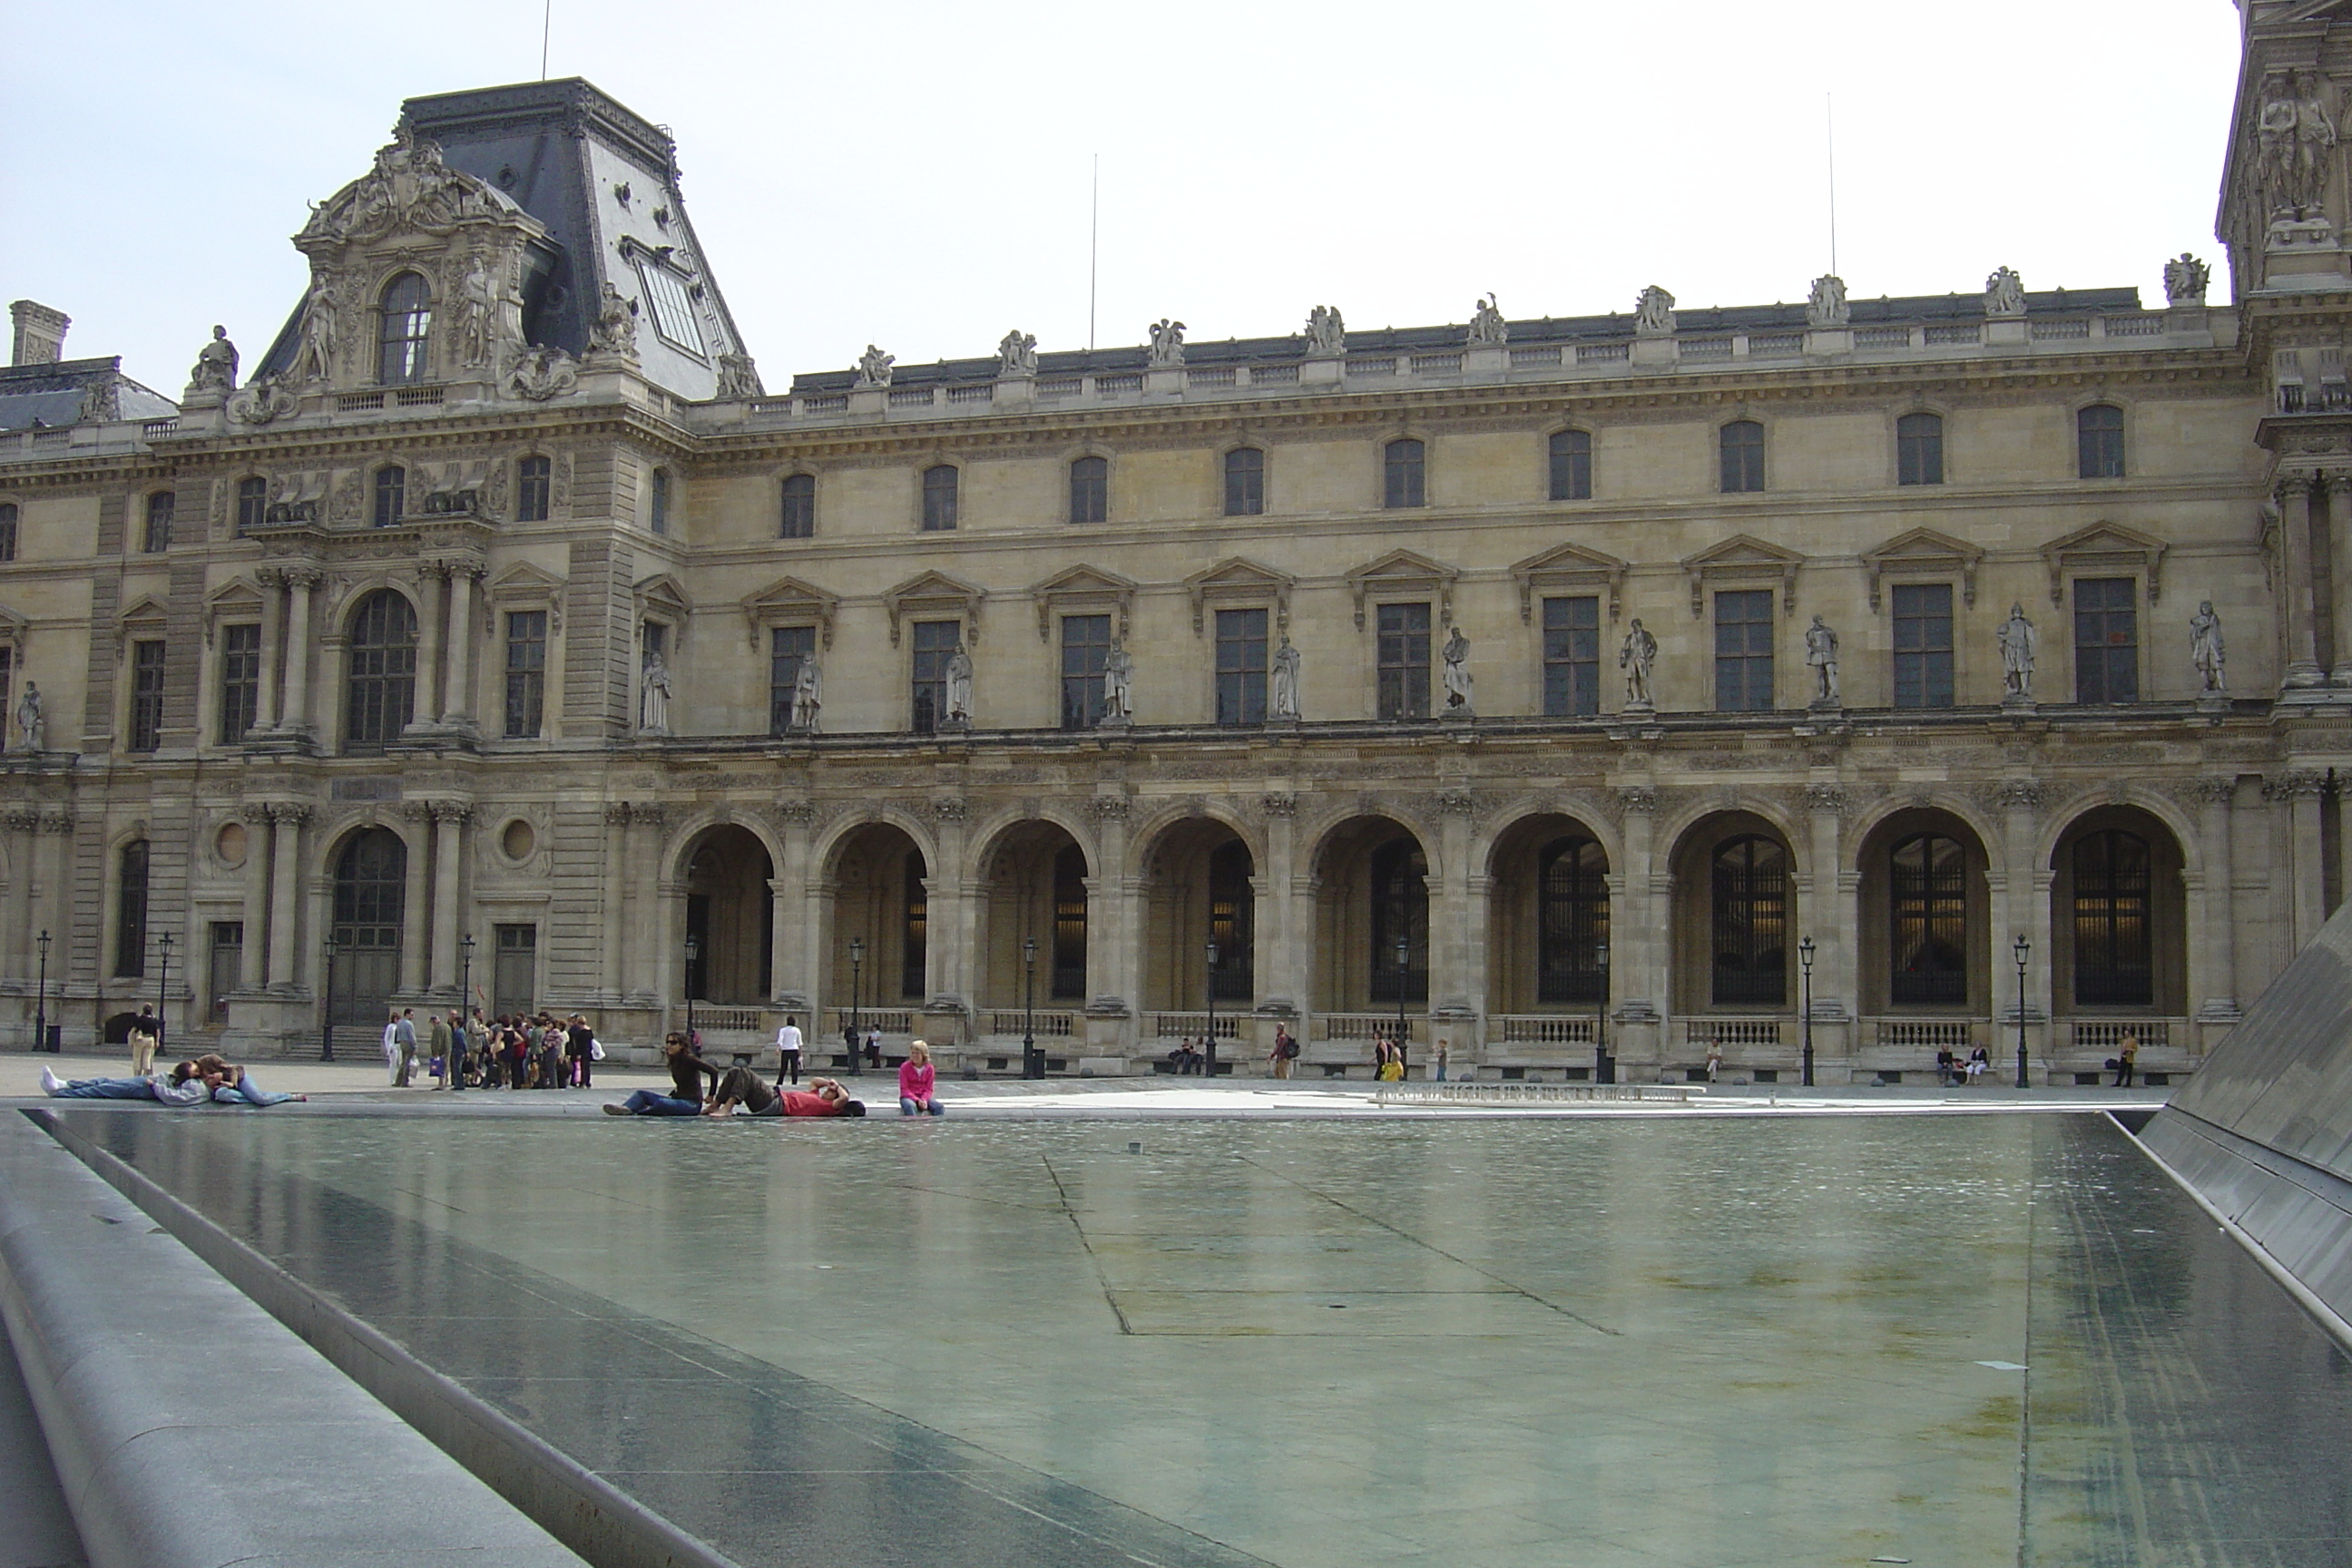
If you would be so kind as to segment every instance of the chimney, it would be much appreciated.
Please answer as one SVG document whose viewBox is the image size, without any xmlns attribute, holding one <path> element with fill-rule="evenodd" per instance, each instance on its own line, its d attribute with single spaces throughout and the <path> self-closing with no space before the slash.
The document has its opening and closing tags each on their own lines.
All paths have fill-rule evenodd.
<svg viewBox="0 0 2352 1568">
<path fill-rule="evenodd" d="M 12 302 L 11 310 L 14 326 L 12 364 L 18 366 L 57 363 L 62 359 L 62 344 L 71 319 L 59 310 L 27 300 Z"/>
</svg>

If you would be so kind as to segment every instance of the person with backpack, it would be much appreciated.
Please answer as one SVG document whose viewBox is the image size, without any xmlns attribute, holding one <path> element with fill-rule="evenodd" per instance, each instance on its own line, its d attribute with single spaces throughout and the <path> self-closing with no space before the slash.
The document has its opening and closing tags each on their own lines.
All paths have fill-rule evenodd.
<svg viewBox="0 0 2352 1568">
<path fill-rule="evenodd" d="M 1271 1064 L 1271 1076 L 1277 1079 L 1288 1079 L 1291 1074 L 1291 1064 L 1299 1053 L 1297 1043 L 1288 1033 L 1286 1026 L 1278 1023 L 1269 1058 Z"/>
</svg>

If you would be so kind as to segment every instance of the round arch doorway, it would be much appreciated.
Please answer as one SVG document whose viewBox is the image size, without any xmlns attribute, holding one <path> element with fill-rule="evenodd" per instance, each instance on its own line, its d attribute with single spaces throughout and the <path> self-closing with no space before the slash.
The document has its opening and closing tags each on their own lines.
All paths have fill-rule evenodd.
<svg viewBox="0 0 2352 1568">
<path fill-rule="evenodd" d="M 399 984 L 404 928 L 406 867 L 405 844 L 395 832 L 381 826 L 365 829 L 348 840 L 336 862 L 333 879 L 331 939 L 335 949 L 333 983 L 330 1001 L 331 1021 L 338 1026 L 382 1025 Z"/>
</svg>

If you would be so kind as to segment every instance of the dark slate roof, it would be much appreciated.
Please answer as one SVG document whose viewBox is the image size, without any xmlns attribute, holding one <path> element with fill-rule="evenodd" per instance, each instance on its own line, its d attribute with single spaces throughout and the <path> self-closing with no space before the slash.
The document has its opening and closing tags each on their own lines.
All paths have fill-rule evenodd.
<svg viewBox="0 0 2352 1568">
<path fill-rule="evenodd" d="M 1984 321 L 1983 295 L 1970 293 L 1851 300 L 1853 326 Z M 1803 331 L 1807 307 L 1801 303 L 1676 310 L 1678 338 L 1735 332 Z M 1516 320 L 1507 322 L 1510 347 L 1629 340 L 1633 334 L 1633 315 L 1629 312 L 1599 316 Z M 1402 329 L 1348 330 L 1345 345 L 1350 357 L 1455 351 L 1464 348 L 1468 328 L 1465 322 Z M 1304 355 L 1304 336 L 1186 342 L 1187 368 L 1297 362 Z M 1039 352 L 1037 374 L 1043 380 L 1096 373 L 1142 372 L 1148 365 L 1148 348 L 1139 345 L 1085 351 Z M 2029 315 L 2053 318 L 2141 310 L 2137 288 L 2029 292 Z M 905 387 L 989 382 L 996 376 L 997 360 L 993 356 L 893 366 L 893 385 Z M 793 391 L 817 394 L 845 392 L 856 383 L 855 369 L 796 374 Z"/>
<path fill-rule="evenodd" d="M 118 384 L 121 417 L 132 421 L 168 417 L 179 412 L 176 404 L 121 374 L 120 355 L 0 368 L 0 431 L 18 431 L 40 427 L 59 428 L 77 424 L 88 388 L 111 379 Z"/>
</svg>

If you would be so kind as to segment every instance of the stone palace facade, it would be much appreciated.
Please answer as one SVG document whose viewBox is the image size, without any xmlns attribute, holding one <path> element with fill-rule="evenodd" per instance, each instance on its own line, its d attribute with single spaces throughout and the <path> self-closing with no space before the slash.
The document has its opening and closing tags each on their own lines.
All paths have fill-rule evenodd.
<svg viewBox="0 0 2352 1568">
<path fill-rule="evenodd" d="M 2158 309 L 2130 289 L 2035 290 L 2005 267 L 1956 295 L 1863 300 L 1824 277 L 1802 305 L 1685 311 L 1655 286 L 1627 314 L 1515 320 L 1483 300 L 1465 324 L 1367 333 L 1318 306 L 1292 337 L 1193 343 L 1169 320 L 1135 348 L 1058 353 L 1015 331 L 990 356 L 906 368 L 883 353 L 766 391 L 688 219 L 667 134 L 576 79 L 411 100 L 394 142 L 297 236 L 314 281 L 278 340 L 247 366 L 217 333 L 176 405 L 62 348 L 63 316 L 20 301 L 16 366 L 0 374 L 1 1037 L 26 1045 L 38 1019 L 81 1045 L 162 994 L 178 1037 L 250 1055 L 315 1050 L 330 1017 L 368 1046 L 388 1004 L 582 1008 L 608 1040 L 650 1042 L 693 1006 L 724 1043 L 766 1038 L 787 1009 L 828 1039 L 852 1010 L 982 1070 L 1017 1070 L 1025 1027 L 1058 1070 L 1133 1070 L 1213 1025 L 1223 1053 L 1263 1060 L 1277 1022 L 1302 1039 L 1305 1075 L 1365 1066 L 1371 1032 L 1406 1019 L 1417 1068 L 1443 1038 L 1459 1074 L 1682 1079 L 1718 1045 L 1732 1075 L 1795 1078 L 1809 1035 L 1823 1082 L 1925 1073 L 1937 1047 L 2027 1047 L 2037 1081 L 2077 1082 L 2134 1032 L 2144 1070 L 2189 1071 L 2344 895 L 2343 776 L 2352 763 L 2352 299 L 2342 114 L 2352 69 L 2352 5 L 2255 3 L 2220 218 L 2229 282 L 2183 255 Z"/>
</svg>

